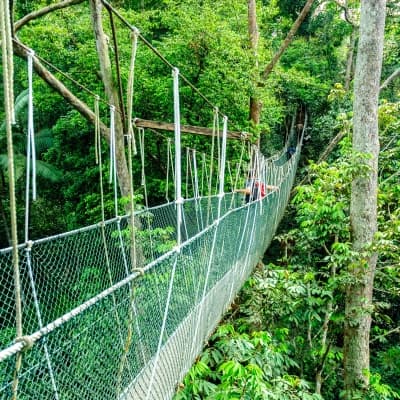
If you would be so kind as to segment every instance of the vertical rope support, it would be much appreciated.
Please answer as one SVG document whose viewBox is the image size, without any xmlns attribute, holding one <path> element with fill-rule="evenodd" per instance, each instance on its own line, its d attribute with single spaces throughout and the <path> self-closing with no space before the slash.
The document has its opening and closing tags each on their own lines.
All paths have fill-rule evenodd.
<svg viewBox="0 0 400 400">
<path fill-rule="evenodd" d="M 219 181 L 219 191 L 218 214 L 218 220 L 220 219 L 221 215 L 221 209 L 222 199 L 224 196 L 225 173 L 226 157 L 227 134 L 227 120 L 228 122 L 227 116 L 223 116 L 223 125 L 222 144 L 221 153 Z"/>
<path fill-rule="evenodd" d="M 132 119 L 133 101 L 134 86 L 135 64 L 139 34 L 139 30 L 135 28 L 132 32 L 132 47 L 131 54 L 130 67 L 128 79 L 127 94 L 127 108 L 128 130 L 128 135 L 132 136 L 133 152 L 135 156 L 137 152 Z"/>
<path fill-rule="evenodd" d="M 152 398 L 151 395 L 153 385 L 155 376 L 155 372 L 157 368 L 164 334 L 169 310 L 170 301 L 171 299 L 173 286 L 178 258 L 179 253 L 177 250 L 171 273 L 168 290 L 166 302 L 160 334 L 157 349 L 156 355 L 155 357 L 148 389 L 145 400 L 149 400 Z"/>
<path fill-rule="evenodd" d="M 190 148 L 186 147 L 186 177 L 185 182 L 186 188 L 186 199 L 190 198 L 189 197 L 189 181 L 190 163 Z"/>
<path fill-rule="evenodd" d="M 194 177 L 194 197 L 198 199 L 200 197 L 199 190 L 199 186 L 198 173 L 196 156 L 196 152 L 195 148 L 192 152 L 193 161 Z"/>
<path fill-rule="evenodd" d="M 13 34 L 11 24 L 11 17 L 10 2 L 4 1 L 4 16 L 6 36 L 7 59 L 8 69 L 8 85 L 9 89 L 8 94 L 8 103 L 10 108 L 11 120 L 11 124 L 15 124 L 14 94 L 14 88 L 13 79 L 14 75 L 13 52 L 12 38 Z"/>
<path fill-rule="evenodd" d="M 145 169 L 145 151 L 144 132 L 144 128 L 138 128 L 139 138 L 140 155 L 141 161 L 141 185 L 144 191 L 144 197 L 146 209 L 150 208 L 149 207 L 147 187 Z M 148 224 L 147 228 L 149 232 L 150 244 L 150 249 L 152 260 L 154 260 L 154 245 L 152 231 L 152 225 L 150 215 L 150 213 L 146 213 L 147 224 Z"/>
<path fill-rule="evenodd" d="M 31 166 L 32 164 L 32 199 L 36 201 L 36 153 L 34 133 L 33 110 L 33 61 L 34 53 L 32 50 L 27 53 L 28 77 L 28 119 L 27 140 L 26 173 L 26 185 L 25 218 L 25 242 L 28 242 L 29 230 L 29 218 L 30 204 L 29 199 Z"/>
<path fill-rule="evenodd" d="M 103 185 L 103 166 L 101 150 L 101 141 L 99 125 L 100 121 L 99 111 L 97 97 L 95 100 L 96 107 L 95 108 L 96 115 L 95 116 L 95 132 L 98 138 L 95 141 L 97 145 L 96 160 L 99 166 L 100 199 L 101 203 L 101 236 L 103 245 L 105 261 L 110 287 L 113 285 L 113 280 L 112 275 L 110 258 L 107 243 L 105 228 L 104 183 Z M 110 105 L 110 147 L 111 149 L 110 154 L 111 158 L 110 163 L 110 178 L 115 177 L 115 139 L 114 116 L 115 107 Z M 121 328 L 121 322 L 118 314 L 116 298 L 114 294 L 112 294 L 113 307 L 118 330 L 120 343 L 122 348 L 125 348 Z M 120 388 L 117 384 L 117 391 L 118 393 Z M 129 373 L 131 372 L 129 368 Z"/>
<path fill-rule="evenodd" d="M 36 160 L 34 134 L 33 111 L 33 61 L 34 53 L 32 50 L 27 53 L 28 69 L 28 123 L 27 146 L 26 177 L 26 190 L 25 213 L 25 239 L 26 247 L 25 249 L 28 271 L 36 315 L 40 329 L 44 328 L 36 289 L 32 265 L 31 249 L 33 243 L 29 241 L 29 220 L 30 194 L 30 181 L 31 163 L 32 165 L 32 197 L 34 201 L 36 198 Z M 45 337 L 43 343 L 46 361 L 48 368 L 55 399 L 58 400 L 59 396 L 51 360 Z"/>
<path fill-rule="evenodd" d="M 216 132 L 219 130 L 218 125 L 218 108 L 214 108 L 213 128 L 212 137 L 211 150 L 210 167 L 210 171 L 208 183 L 208 195 L 207 216 L 206 223 L 207 227 L 209 225 L 209 221 L 211 210 L 211 204 L 212 188 L 213 168 L 214 154 L 215 140 Z"/>
<path fill-rule="evenodd" d="M 18 246 L 16 208 L 15 185 L 14 156 L 13 151 L 12 124 L 14 119 L 13 104 L 13 63 L 11 41 L 9 25 L 9 20 L 10 16 L 8 0 L 1 0 L 0 17 L 1 40 L 2 52 L 3 79 L 4 91 L 4 101 L 7 144 L 9 183 L 10 201 L 11 227 L 12 247 L 12 259 L 14 276 L 14 280 L 16 327 L 16 337 L 22 337 L 22 310 Z M 22 353 L 16 354 L 16 361 L 13 381 L 12 386 L 12 399 L 17 400 L 18 382 L 18 376 L 22 361 Z"/>
<path fill-rule="evenodd" d="M 174 68 L 172 72 L 173 80 L 174 111 L 175 139 L 175 199 L 177 215 L 177 246 L 179 250 L 181 245 L 182 240 L 181 236 L 182 214 L 182 203 L 183 203 L 181 187 L 181 141 L 180 118 L 179 86 L 179 68 Z"/>
<path fill-rule="evenodd" d="M 169 137 L 167 140 L 167 166 L 166 181 L 165 198 L 169 204 L 169 174 L 171 159 L 171 140 Z M 173 179 L 174 181 L 174 177 L 173 175 Z"/>
<path fill-rule="evenodd" d="M 28 146 L 30 145 L 31 149 L 32 165 L 32 199 L 36 201 L 36 152 L 34 132 L 33 107 L 33 61 L 34 53 L 31 49 L 28 54 L 28 139 Z M 29 160 L 26 161 L 29 162 Z"/>
<path fill-rule="evenodd" d="M 32 293 L 36 313 L 40 329 L 44 328 L 43 327 L 43 323 L 36 288 L 33 271 L 32 264 L 31 254 L 32 242 L 26 241 L 26 247 L 25 249 L 29 275 Z M 51 383 L 53 390 L 55 399 L 59 400 L 59 395 L 54 373 L 51 361 L 50 354 L 48 349 L 46 337 L 43 338 L 43 343 L 46 361 L 48 367 Z M 27 238 L 27 231 L 26 236 Z"/>
<path fill-rule="evenodd" d="M 110 160 L 109 177 L 109 181 L 110 185 L 113 182 L 115 166 L 115 122 L 114 124 L 115 116 L 115 108 L 112 104 L 110 107 Z"/>
</svg>

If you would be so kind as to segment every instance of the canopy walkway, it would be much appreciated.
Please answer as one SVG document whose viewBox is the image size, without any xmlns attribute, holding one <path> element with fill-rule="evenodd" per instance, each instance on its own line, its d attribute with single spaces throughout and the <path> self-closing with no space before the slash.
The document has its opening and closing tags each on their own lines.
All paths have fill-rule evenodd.
<svg viewBox="0 0 400 400">
<path fill-rule="evenodd" d="M 115 218 L 96 225 L 19 246 L 25 337 L 14 343 L 13 315 L 14 304 L 11 248 L 0 251 L 2 291 L 0 374 L 0 398 L 11 398 L 17 353 L 23 352 L 23 363 L 18 375 L 18 392 L 21 399 L 170 399 L 178 384 L 202 349 L 204 343 L 269 245 L 286 206 L 296 170 L 298 153 L 286 162 L 284 153 L 280 159 L 266 160 L 264 180 L 276 184 L 279 188 L 262 199 L 244 204 L 240 194 L 188 199 L 183 202 L 181 227 L 182 243 L 177 248 L 176 202 L 138 212 L 136 216 L 143 228 L 135 245 L 142 250 L 144 268 L 136 271 L 131 269 L 132 244 L 127 234 L 129 217 Z"/>
<path fill-rule="evenodd" d="M 29 240 L 27 228 L 24 244 L 18 245 L 14 239 L 12 248 L 0 250 L 1 290 L 0 331 L 0 399 L 42 400 L 115 399 L 165 400 L 173 397 L 177 386 L 203 348 L 205 342 L 214 329 L 270 243 L 287 205 L 299 158 L 299 150 L 289 156 L 285 149 L 279 156 L 268 159 L 257 153 L 252 154 L 252 166 L 257 168 L 257 179 L 270 185 L 270 191 L 246 203 L 242 195 L 234 191 L 225 193 L 226 140 L 228 136 L 240 140 L 241 133 L 227 131 L 227 120 L 225 116 L 222 138 L 218 171 L 218 193 L 214 195 L 199 192 L 198 178 L 194 177 L 194 197 L 182 199 L 182 189 L 180 128 L 194 132 L 199 129 L 189 126 L 181 127 L 179 108 L 179 71 L 173 67 L 174 109 L 174 123 L 160 127 L 175 130 L 175 201 L 119 216 L 116 200 L 116 217 L 81 229 L 34 241 Z M 30 89 L 28 151 L 34 151 L 32 104 L 32 52 L 28 51 Z M 115 198 L 117 197 L 116 180 L 115 137 L 111 133 L 110 174 L 114 178 Z M 8 92 L 12 78 L 4 72 L 5 103 L 11 104 L 12 94 Z M 6 108 L 8 138 L 11 137 L 11 110 Z M 10 41 L 2 40 L 3 52 L 11 53 Z M 203 130 L 201 134 L 217 136 L 215 130 Z M 29 197 L 29 162 L 27 170 L 27 200 Z M 140 120 L 137 124 L 148 125 L 154 126 L 154 122 Z M 96 136 L 96 146 L 100 146 L 100 138 Z M 302 148 L 300 139 L 296 149 Z M 209 186 L 213 178 L 210 170 Z"/>
</svg>

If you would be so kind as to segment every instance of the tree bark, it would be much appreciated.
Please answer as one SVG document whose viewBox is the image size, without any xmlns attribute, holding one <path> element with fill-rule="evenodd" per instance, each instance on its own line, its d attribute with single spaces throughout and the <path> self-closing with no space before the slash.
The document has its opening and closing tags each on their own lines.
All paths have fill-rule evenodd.
<svg viewBox="0 0 400 400">
<path fill-rule="evenodd" d="M 248 31 L 250 46 L 252 53 L 254 64 L 255 75 L 252 80 L 253 80 L 254 93 L 250 98 L 250 103 L 249 118 L 253 127 L 257 127 L 259 125 L 262 106 L 261 102 L 257 95 L 258 77 L 259 72 L 258 51 L 259 32 L 258 27 L 257 21 L 256 4 L 256 0 L 248 0 Z"/>
<path fill-rule="evenodd" d="M 348 50 L 346 67 L 345 80 L 345 88 L 346 92 L 348 92 L 352 78 L 352 75 L 354 63 L 354 53 L 356 40 L 357 36 L 356 30 L 353 26 L 353 30 L 350 37 L 349 49 Z"/>
<path fill-rule="evenodd" d="M 276 52 L 271 61 L 266 67 L 262 75 L 263 80 L 266 80 L 270 74 L 284 52 L 293 40 L 295 35 L 305 18 L 309 12 L 314 1 L 315 0 L 308 0 L 299 15 L 286 37 L 278 51 Z"/>
<path fill-rule="evenodd" d="M 353 250 L 359 254 L 358 258 L 349 268 L 351 283 L 346 287 L 345 306 L 344 347 L 344 378 L 345 398 L 349 400 L 353 398 L 355 394 L 366 391 L 369 385 L 369 337 L 370 331 L 373 283 L 377 257 L 368 247 L 373 242 L 377 227 L 377 191 L 378 183 L 377 179 L 379 147 L 378 132 L 378 101 L 383 51 L 386 0 L 363 0 L 361 4 L 361 12 L 359 42 L 354 87 L 353 150 L 358 153 L 369 155 L 368 159 L 361 158 L 358 163 L 365 166 L 369 169 L 364 173 L 360 173 L 353 179 L 350 210 Z"/>
<path fill-rule="evenodd" d="M 89 0 L 92 18 L 92 22 L 95 36 L 97 53 L 98 53 L 101 74 L 107 98 L 109 103 L 117 106 L 119 103 L 118 90 L 115 85 L 114 82 L 106 37 L 103 28 L 101 11 L 102 12 L 103 6 L 101 1 L 97 0 Z M 116 146 L 117 174 L 122 196 L 129 196 L 130 192 L 130 180 L 125 152 L 124 141 L 124 131 L 122 119 L 120 113 L 116 111 L 115 116 Z"/>
</svg>

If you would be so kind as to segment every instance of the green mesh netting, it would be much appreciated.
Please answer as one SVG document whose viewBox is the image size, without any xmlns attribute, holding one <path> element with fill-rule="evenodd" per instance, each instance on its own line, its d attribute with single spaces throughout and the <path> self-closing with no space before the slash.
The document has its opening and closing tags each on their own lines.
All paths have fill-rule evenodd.
<svg viewBox="0 0 400 400">
<path fill-rule="evenodd" d="M 18 399 L 97 399 L 171 399 L 177 385 L 202 349 L 204 343 L 270 243 L 287 204 L 299 154 L 282 163 L 283 158 L 267 162 L 265 182 L 279 186 L 279 190 L 271 192 L 262 200 L 244 204 L 242 196 L 236 193 L 204 198 L 185 200 L 183 207 L 183 221 L 180 228 L 183 242 L 180 248 L 176 249 L 176 206 L 173 202 L 136 213 L 136 256 L 138 264 L 132 266 L 132 247 L 128 217 L 112 219 L 107 222 L 34 242 L 29 248 L 25 245 L 19 246 L 23 308 L 23 330 L 36 343 L 22 355 L 22 366 L 18 374 Z M 16 357 L 22 345 L 15 342 L 14 292 L 11 249 L 0 250 L 1 287 L 0 334 L 0 399 L 9 399 L 12 395 Z M 133 270 L 139 265 L 143 270 Z"/>
</svg>

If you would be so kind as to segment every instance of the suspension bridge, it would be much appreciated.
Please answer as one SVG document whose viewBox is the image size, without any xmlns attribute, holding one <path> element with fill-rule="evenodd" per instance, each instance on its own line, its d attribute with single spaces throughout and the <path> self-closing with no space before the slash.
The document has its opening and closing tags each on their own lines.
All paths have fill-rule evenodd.
<svg viewBox="0 0 400 400">
<path fill-rule="evenodd" d="M 183 198 L 182 189 L 179 93 L 180 72 L 173 66 L 174 118 L 174 169 L 175 199 L 157 207 L 149 207 L 120 216 L 117 205 L 115 217 L 109 220 L 101 219 L 98 224 L 34 241 L 26 234 L 24 243 L 0 251 L 1 291 L 0 338 L 0 399 L 118 399 L 163 400 L 172 398 L 178 385 L 201 351 L 206 341 L 271 242 L 289 199 L 299 157 L 299 150 L 289 158 L 285 148 L 279 155 L 266 159 L 255 148 L 251 155 L 251 166 L 260 181 L 268 183 L 272 189 L 246 203 L 233 184 L 227 192 L 226 171 L 227 117 L 223 118 L 222 132 L 214 125 L 211 135 L 221 143 L 216 191 L 202 190 L 193 156 L 193 196 Z M 115 139 L 111 135 L 110 175 L 114 177 L 115 198 L 117 194 Z M 211 186 L 213 172 L 209 171 L 207 186 Z M 295 148 L 301 149 L 301 137 Z M 98 136 L 95 146 L 101 146 Z M 15 326 L 19 319 L 23 326 Z"/>
</svg>

